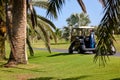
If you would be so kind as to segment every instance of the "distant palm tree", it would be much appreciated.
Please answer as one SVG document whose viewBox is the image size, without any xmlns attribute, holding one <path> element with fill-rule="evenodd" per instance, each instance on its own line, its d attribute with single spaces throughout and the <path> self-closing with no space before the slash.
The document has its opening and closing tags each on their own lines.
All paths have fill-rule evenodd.
<svg viewBox="0 0 120 80">
<path fill-rule="evenodd" d="M 62 38 L 64 38 L 67 42 L 70 38 L 70 28 L 65 26 L 63 27 Z"/>
<path fill-rule="evenodd" d="M 75 14 L 70 14 L 72 15 L 68 18 L 66 20 L 69 26 L 73 26 L 77 25 L 82 26 L 87 26 L 90 22 L 90 20 L 87 14 L 82 13 L 78 14 L 79 13 L 73 13 Z"/>
<path fill-rule="evenodd" d="M 103 17 L 97 30 L 98 34 L 97 35 L 97 52 L 95 56 L 95 60 L 97 60 L 99 57 L 97 56 L 105 55 L 103 56 L 99 58 L 105 62 L 106 60 L 105 56 L 106 54 L 108 57 L 108 54 L 112 52 L 111 47 L 109 46 L 113 45 L 114 47 L 113 40 L 115 40 L 113 34 L 113 30 L 117 29 L 119 27 L 120 17 L 120 0 L 99 0 L 102 4 L 104 8 L 104 17 Z M 55 9 L 54 11 L 58 10 L 58 12 L 61 10 L 62 6 L 65 2 L 65 0 L 49 0 L 50 7 L 49 8 L 47 14 L 50 15 L 51 15 L 51 12 L 50 11 L 53 9 Z M 81 7 L 84 12 L 86 13 L 86 9 L 82 0 L 77 0 Z M 52 7 L 52 9 L 50 8 Z"/>
<path fill-rule="evenodd" d="M 55 31 L 55 35 L 57 36 L 57 39 L 60 39 L 62 35 L 62 30 L 59 28 L 58 27 Z"/>
</svg>

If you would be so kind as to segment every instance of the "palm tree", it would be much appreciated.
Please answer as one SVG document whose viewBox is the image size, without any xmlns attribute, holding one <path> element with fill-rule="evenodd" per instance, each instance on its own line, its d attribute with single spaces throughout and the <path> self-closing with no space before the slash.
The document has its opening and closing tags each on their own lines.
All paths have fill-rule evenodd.
<svg viewBox="0 0 120 80">
<path fill-rule="evenodd" d="M 119 13 L 120 7 L 119 9 L 120 5 L 120 0 L 99 0 L 102 4 L 104 8 L 104 14 L 105 12 L 104 16 L 101 21 L 99 26 L 97 30 L 97 32 L 100 32 L 97 35 L 97 52 L 94 59 L 95 59 L 95 61 L 99 58 L 101 58 L 101 61 L 102 59 L 104 64 L 106 61 L 106 54 L 108 57 L 108 54 L 112 52 L 111 47 L 109 46 L 113 45 L 114 47 L 113 40 L 115 40 L 113 34 L 112 35 L 113 30 L 116 30 L 118 28 L 120 20 L 120 11 Z M 65 2 L 65 0 L 49 0 L 49 6 L 50 6 L 47 13 L 49 15 L 51 15 L 51 12 L 50 11 L 53 9 L 58 10 L 58 12 L 59 12 L 62 6 Z M 86 9 L 82 0 L 77 0 L 81 7 L 84 12 L 86 13 Z M 52 9 L 51 8 L 52 6 Z M 98 57 L 99 56 L 101 57 Z"/>
<path fill-rule="evenodd" d="M 77 14 L 73 14 L 68 18 L 66 20 L 69 26 L 75 26 L 76 24 L 80 26 L 87 26 L 90 22 L 88 15 L 87 15 L 83 13 L 79 13 L 81 14 L 75 13 Z"/>
<path fill-rule="evenodd" d="M 26 21 L 27 23 L 26 18 L 26 1 L 24 0 L 13 0 L 13 4 L 12 7 L 13 5 L 12 11 L 13 9 L 12 16 L 12 24 L 11 33 L 11 37 L 10 41 L 11 45 L 10 44 L 11 48 L 11 52 L 10 57 L 7 64 L 5 65 L 7 66 L 11 66 L 13 65 L 22 63 L 23 64 L 27 64 L 27 60 L 26 45 Z"/>
<path fill-rule="evenodd" d="M 48 7 L 48 2 L 44 1 L 41 1 L 37 2 L 33 0 L 33 1 L 28 3 L 28 0 L 27 0 L 28 6 L 27 4 L 27 9 L 28 7 L 31 13 L 31 22 L 28 20 L 29 25 L 30 24 L 29 27 L 31 24 L 33 28 L 35 26 L 36 22 L 41 23 L 41 25 L 45 25 L 41 27 L 46 27 L 44 28 L 43 29 L 47 28 L 45 29 L 47 30 L 44 30 L 45 33 L 43 37 L 42 35 L 42 38 L 45 42 L 48 49 L 50 52 L 50 46 L 47 40 L 48 40 L 48 35 L 46 39 L 45 37 L 46 36 L 45 34 L 51 33 L 50 34 L 49 36 L 53 37 L 53 38 L 55 41 L 56 43 L 56 37 L 52 29 L 52 28 L 55 29 L 55 25 L 49 20 L 46 19 L 46 18 L 39 16 L 37 16 L 38 20 L 37 18 L 37 22 L 36 20 L 35 22 L 36 18 L 35 19 L 36 15 L 35 11 L 33 7 L 32 5 L 36 5 L 43 8 L 47 9 Z M 11 34 L 10 30 L 11 32 L 10 28 L 12 25 L 8 23 L 11 23 L 12 22 L 11 19 L 12 21 L 11 16 L 13 14 L 10 14 L 12 9 L 11 5 L 12 7 L 11 1 L 13 0 L 11 0 L 7 2 L 6 2 L 3 0 L 1 0 L 0 3 L 0 8 L 1 6 L 0 10 L 1 26 L 0 24 L 1 28 L 0 27 L 1 38 L 0 36 L 1 44 L 0 42 L 1 46 L 0 45 L 1 49 L 0 50 L 1 54 L 0 52 L 1 56 L 0 57 L 4 59 L 5 57 L 5 40 L 6 38 L 2 36 L 5 35 L 6 31 L 5 21 L 7 23 L 7 27 L 10 39 L 11 39 Z M 31 46 L 30 43 L 28 35 L 27 37 L 27 42 L 31 55 L 33 55 L 33 51 Z M 32 31 L 37 32 L 37 36 L 39 33 L 39 37 L 40 35 L 40 33 L 38 31 L 38 29 L 35 30 L 36 29 L 30 28 L 33 29 Z M 7 20 L 5 20 L 5 7 L 6 7 L 6 10 Z M 7 4 L 9 4 L 5 6 L 5 2 Z M 41 26 L 38 26 L 38 23 L 37 26 L 39 27 Z M 30 15 L 29 12 L 28 15 Z M 30 17 L 27 18 L 30 19 Z M 42 31 L 43 33 L 43 30 L 41 30 Z M 31 2 L 32 4 L 31 6 Z M 31 23 L 32 22 L 32 24 Z"/>
<path fill-rule="evenodd" d="M 0 31 L 1 34 L 0 37 L 1 35 L 0 39 L 1 37 L 0 41 L 1 39 L 0 43 L 1 41 L 0 46 L 1 44 L 0 49 L 1 55 L 0 57 L 4 59 L 5 57 L 5 41 L 6 37 L 3 36 L 6 34 L 6 24 L 7 22 L 7 26 L 9 35 L 10 37 L 10 27 L 13 25 L 9 24 L 9 23 L 13 22 L 10 20 L 12 20 L 11 15 L 12 15 L 11 13 L 12 7 L 11 7 L 12 5 L 11 0 L 7 2 L 6 2 L 3 0 L 1 0 L 0 3 L 0 8 L 1 6 L 0 11 L 0 19 L 1 17 L 0 21 L 1 23 L 0 28 L 1 26 Z M 35 12 L 35 8 L 34 10 L 33 5 L 36 6 L 41 7 L 45 9 L 49 8 L 48 7 L 48 2 L 44 1 L 41 1 L 37 2 L 39 1 L 35 1 L 33 0 L 32 2 L 28 2 L 28 0 L 27 1 L 27 7 L 29 11 L 28 16 L 30 16 L 30 15 L 32 16 L 27 18 L 30 19 L 31 19 L 31 22 L 30 21 L 30 20 L 28 20 L 28 24 L 30 24 L 29 26 L 31 25 L 33 26 L 31 27 L 35 27 L 35 25 L 37 22 L 38 21 L 38 23 L 42 23 L 40 22 L 41 20 L 44 21 L 47 25 L 47 22 L 49 27 L 52 27 L 48 29 L 49 33 L 53 34 L 51 35 L 49 35 L 53 37 L 53 40 L 54 38 L 56 43 L 56 37 L 53 31 L 51 28 L 53 28 L 54 29 L 55 29 L 55 25 L 49 20 L 48 20 L 45 18 L 40 16 L 40 17 L 37 16 Z M 30 43 L 28 36 L 27 38 L 27 42 L 29 49 L 31 55 L 33 55 L 33 51 L 31 46 Z M 48 45 L 48 41 L 46 40 L 48 38 L 45 38 L 45 41 L 44 39 L 44 36 L 47 36 L 45 35 L 41 38 L 44 40 L 48 49 L 49 49 L 50 52 L 50 48 L 48 46 L 51 46 L 49 45 Z M 7 20 L 5 20 L 5 8 L 6 6 L 6 10 Z M 26 28 L 29 29 L 33 29 L 32 31 L 36 32 L 38 31 L 34 31 L 36 30 L 32 28 Z M 36 17 L 40 19 L 38 20 L 36 22 Z M 5 7 L 5 3 L 7 4 Z M 31 15 L 30 13 L 31 11 Z M 33 22 L 32 23 L 32 24 L 30 23 Z M 47 27 L 46 25 L 45 27 Z"/>
<path fill-rule="evenodd" d="M 56 42 L 56 35 L 55 37 L 54 33 L 50 27 L 54 28 L 54 29 L 56 28 L 54 24 L 49 20 L 48 20 L 45 18 L 37 15 L 36 14 L 34 9 L 32 5 L 31 7 L 31 2 L 30 5 L 26 8 L 30 7 L 31 17 L 29 12 L 28 14 L 28 21 L 29 25 L 27 27 L 26 23 L 27 19 L 26 21 L 26 15 L 25 17 L 26 13 L 25 10 L 28 10 L 25 8 L 26 4 L 24 1 L 23 4 L 20 0 L 20 2 L 22 4 L 17 5 L 14 4 L 19 2 L 19 1 L 15 1 L 15 3 L 13 0 L 13 6 L 12 4 L 13 8 L 11 9 L 14 9 L 12 15 L 13 19 L 12 17 L 12 22 L 15 22 L 12 24 L 12 28 L 9 30 L 12 31 L 8 33 L 10 33 L 9 35 L 11 46 L 11 52 L 10 57 L 7 64 L 4 66 L 8 67 L 16 64 L 26 64 L 27 62 L 26 46 L 26 39 L 27 37 L 27 42 L 31 52 L 33 52 L 32 48 L 31 48 L 29 40 L 29 36 L 28 35 L 26 36 L 27 31 L 26 30 L 26 25 L 28 30 L 29 29 L 30 31 L 30 27 L 32 31 L 32 28 L 35 33 L 36 31 L 36 34 L 40 36 L 45 42 L 48 49 L 50 52 L 50 47 L 49 38 L 52 36 L 55 40 Z M 16 13 L 15 10 L 19 10 L 20 10 L 21 9 L 21 13 L 20 11 L 18 14 L 18 11 Z M 18 15 L 20 15 L 19 16 L 16 21 L 17 14 Z M 30 21 L 30 17 L 32 20 L 31 19 L 32 23 L 31 25 Z M 22 9 L 21 8 L 22 8 L 21 6 L 25 6 L 23 7 L 25 9 Z M 19 23 L 21 25 L 18 25 L 18 21 Z M 29 1 L 27 0 L 27 4 Z M 46 6 L 48 6 L 47 4 Z M 37 18 L 35 17 L 37 16 Z M 15 7 L 17 8 L 14 8 Z M 17 50 L 18 49 L 20 50 Z"/>
</svg>

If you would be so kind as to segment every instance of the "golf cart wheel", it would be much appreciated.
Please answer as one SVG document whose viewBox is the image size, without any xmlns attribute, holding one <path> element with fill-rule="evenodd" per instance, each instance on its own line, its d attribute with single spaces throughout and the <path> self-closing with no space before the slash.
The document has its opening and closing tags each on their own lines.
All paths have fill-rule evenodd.
<svg viewBox="0 0 120 80">
<path fill-rule="evenodd" d="M 110 55 L 112 55 L 116 54 L 116 50 L 114 46 L 111 45 L 111 48 L 112 52 L 111 50 Z"/>
<path fill-rule="evenodd" d="M 92 54 L 96 53 L 96 50 L 91 51 L 94 53 Z"/>
<path fill-rule="evenodd" d="M 85 52 L 82 50 L 78 49 L 78 53 L 84 54 L 83 53 Z"/>
<path fill-rule="evenodd" d="M 111 51 L 113 52 L 109 54 L 112 55 L 116 54 L 116 51 Z"/>
<path fill-rule="evenodd" d="M 73 50 L 71 49 L 69 49 L 69 53 L 72 54 L 73 52 Z"/>
</svg>

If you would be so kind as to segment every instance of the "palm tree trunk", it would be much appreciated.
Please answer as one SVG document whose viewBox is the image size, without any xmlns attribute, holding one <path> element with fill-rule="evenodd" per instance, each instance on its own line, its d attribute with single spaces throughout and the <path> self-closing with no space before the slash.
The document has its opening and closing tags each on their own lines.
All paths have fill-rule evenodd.
<svg viewBox="0 0 120 80">
<path fill-rule="evenodd" d="M 13 5 L 12 20 L 12 25 L 10 39 L 11 46 L 11 50 L 10 57 L 8 61 L 7 66 L 9 66 L 17 64 L 27 64 L 27 60 L 26 47 L 26 0 L 13 0 Z"/>
</svg>

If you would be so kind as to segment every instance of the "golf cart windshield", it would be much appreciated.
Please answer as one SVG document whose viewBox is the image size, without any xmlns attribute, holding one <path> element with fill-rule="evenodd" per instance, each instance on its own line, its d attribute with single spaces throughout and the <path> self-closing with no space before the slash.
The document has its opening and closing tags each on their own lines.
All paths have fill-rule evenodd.
<svg viewBox="0 0 120 80">
<path fill-rule="evenodd" d="M 79 27 L 73 28 L 71 32 L 71 36 L 88 36 L 90 34 L 90 30 L 95 28 L 93 27 L 85 26 L 81 26 Z"/>
</svg>

